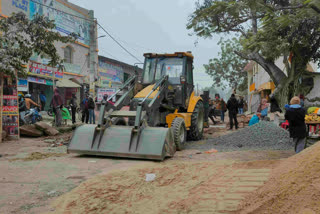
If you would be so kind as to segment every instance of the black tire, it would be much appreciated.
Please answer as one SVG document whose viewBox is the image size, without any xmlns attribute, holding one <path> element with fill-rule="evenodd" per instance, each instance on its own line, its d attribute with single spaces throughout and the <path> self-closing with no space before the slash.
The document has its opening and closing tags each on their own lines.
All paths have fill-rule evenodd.
<svg viewBox="0 0 320 214">
<path fill-rule="evenodd" d="M 42 121 L 42 119 L 43 119 L 41 115 L 40 114 L 37 118 L 37 121 Z"/>
<path fill-rule="evenodd" d="M 190 129 L 188 132 L 188 140 L 198 140 L 202 139 L 203 134 L 203 130 L 204 124 L 203 126 L 204 118 L 204 108 L 203 103 L 202 101 L 198 101 L 195 107 L 191 117 L 191 124 Z"/>
<path fill-rule="evenodd" d="M 173 121 L 171 125 L 172 132 L 173 134 L 174 142 L 176 146 L 176 150 L 180 151 L 183 150 L 184 147 L 186 142 L 187 134 L 185 123 L 184 119 L 179 117 L 176 117 Z"/>
<path fill-rule="evenodd" d="M 127 124 L 126 120 L 122 117 L 118 117 L 120 118 L 114 118 L 112 119 L 112 123 L 113 125 L 117 125 L 126 126 Z"/>
<path fill-rule="evenodd" d="M 50 108 L 47 112 L 48 116 L 51 116 L 49 117 L 53 116 L 53 110 L 51 109 Z"/>
</svg>

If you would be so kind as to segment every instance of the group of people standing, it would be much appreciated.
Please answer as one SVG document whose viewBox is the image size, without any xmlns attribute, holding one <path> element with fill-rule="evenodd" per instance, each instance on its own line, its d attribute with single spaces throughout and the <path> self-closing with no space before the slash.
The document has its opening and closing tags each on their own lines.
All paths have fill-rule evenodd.
<svg viewBox="0 0 320 214">
<path fill-rule="evenodd" d="M 305 147 L 305 145 L 307 134 L 305 119 L 306 111 L 304 108 L 304 98 L 303 94 L 298 96 L 294 96 L 290 101 L 290 103 L 284 106 L 285 112 L 285 120 L 287 120 L 289 124 L 289 128 L 290 138 L 292 138 L 295 146 L 295 152 L 298 153 L 302 151 Z M 280 125 L 279 120 L 279 116 L 282 111 L 277 101 L 275 96 L 272 94 L 270 97 L 270 104 L 266 98 L 262 99 L 256 114 L 252 117 L 250 121 L 249 126 L 259 122 L 259 120 L 269 120 L 268 113 L 275 115 L 273 120 L 276 125 Z"/>
<path fill-rule="evenodd" d="M 81 103 L 82 111 L 82 123 L 86 123 L 95 124 L 95 113 L 94 111 L 95 107 L 95 103 L 92 97 L 87 94 L 86 95 L 84 99 L 83 99 Z"/>
<path fill-rule="evenodd" d="M 216 122 L 214 119 L 215 115 L 215 111 L 216 109 L 220 110 L 221 123 L 222 122 L 224 122 L 224 117 L 227 110 L 228 110 L 229 117 L 230 121 L 230 129 L 234 129 L 233 128 L 234 125 L 237 130 L 238 127 L 237 114 L 243 114 L 244 112 L 245 102 L 242 96 L 241 98 L 240 96 L 239 100 L 236 99 L 234 94 L 233 93 L 227 103 L 225 102 L 223 98 L 218 98 L 220 97 L 216 96 L 214 101 L 212 101 L 209 97 L 209 117 L 214 124 L 216 124 Z"/>
</svg>

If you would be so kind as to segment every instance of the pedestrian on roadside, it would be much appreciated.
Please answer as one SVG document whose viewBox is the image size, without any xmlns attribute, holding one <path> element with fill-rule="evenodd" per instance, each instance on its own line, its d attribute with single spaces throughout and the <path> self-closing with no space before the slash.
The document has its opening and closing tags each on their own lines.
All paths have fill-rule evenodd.
<svg viewBox="0 0 320 214">
<path fill-rule="evenodd" d="M 89 117 L 89 107 L 88 103 L 89 101 L 89 97 L 87 93 L 86 95 L 82 102 L 82 123 L 86 122 L 88 125 Z"/>
<path fill-rule="evenodd" d="M 238 114 L 238 103 L 237 99 L 236 99 L 234 94 L 233 93 L 227 103 L 227 108 L 229 112 L 230 129 L 228 130 L 232 130 L 233 128 L 233 122 L 234 124 L 236 129 L 238 129 L 237 112 Z"/>
<path fill-rule="evenodd" d="M 45 111 L 44 110 L 46 103 L 46 97 L 43 91 L 41 91 L 39 96 L 41 105 L 41 111 Z"/>
<path fill-rule="evenodd" d="M 24 117 L 25 115 L 26 110 L 26 106 L 25 101 L 22 94 L 17 95 L 19 96 L 19 115 L 22 122 L 25 123 Z M 20 124 L 21 127 L 23 124 Z"/>
<path fill-rule="evenodd" d="M 214 114 L 215 110 L 215 106 L 212 100 L 211 99 L 210 97 L 209 100 L 209 109 L 208 113 L 209 111 L 208 116 L 214 125 L 215 123 L 216 125 L 216 122 L 213 117 L 214 117 L 216 118 Z"/>
<path fill-rule="evenodd" d="M 282 111 L 276 99 L 274 94 L 271 94 L 270 99 L 270 103 L 271 103 L 270 107 L 270 111 L 274 116 L 274 123 L 278 126 L 280 125 L 279 118 L 281 112 L 282 114 Z"/>
<path fill-rule="evenodd" d="M 54 93 L 54 95 L 51 101 L 50 106 L 52 106 L 54 114 L 55 114 L 55 123 L 56 127 L 57 127 L 61 126 L 62 118 L 61 109 L 63 105 L 63 103 L 62 98 L 59 93 L 59 89 L 57 88 L 55 88 Z"/>
<path fill-rule="evenodd" d="M 72 94 L 72 99 L 71 97 L 70 103 L 72 114 L 72 123 L 75 124 L 76 122 L 76 118 L 77 102 L 77 98 L 75 94 Z"/>
<path fill-rule="evenodd" d="M 238 110 L 239 114 L 243 114 L 244 112 L 243 111 L 244 105 L 244 101 L 242 96 L 241 95 L 238 106 L 239 110 L 239 112 Z"/>
<path fill-rule="evenodd" d="M 263 98 L 265 99 L 262 99 L 257 111 L 257 112 L 261 113 L 261 119 L 264 120 L 266 116 L 267 117 L 268 116 L 268 112 L 269 104 L 267 103 L 267 99 Z"/>
<path fill-rule="evenodd" d="M 223 98 L 222 97 L 220 102 L 221 110 L 221 121 L 224 122 L 224 119 L 225 113 L 227 109 L 227 108 L 226 104 Z"/>
<path fill-rule="evenodd" d="M 88 105 L 89 113 L 89 121 L 91 125 L 92 123 L 95 124 L 95 110 L 94 112 L 95 107 L 95 103 L 92 97 L 89 97 Z"/>
<path fill-rule="evenodd" d="M 293 141 L 295 145 L 295 152 L 298 153 L 302 151 L 305 147 L 306 130 L 305 117 L 306 112 L 304 108 L 300 105 L 300 98 L 296 96 L 291 99 L 289 108 L 286 108 L 285 118 L 289 123 L 289 127 L 290 137 L 293 138 Z"/>
</svg>

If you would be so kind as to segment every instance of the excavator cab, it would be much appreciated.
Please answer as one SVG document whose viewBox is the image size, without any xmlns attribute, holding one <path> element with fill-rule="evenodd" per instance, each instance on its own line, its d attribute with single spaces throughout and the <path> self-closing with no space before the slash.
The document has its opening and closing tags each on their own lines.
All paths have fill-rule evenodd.
<svg viewBox="0 0 320 214">
<path fill-rule="evenodd" d="M 154 54 L 150 53 L 144 54 L 145 58 L 144 69 L 143 73 L 140 79 L 135 76 L 128 79 L 124 84 L 109 100 L 121 92 L 122 95 L 113 106 L 107 101 L 102 106 L 100 110 L 99 121 L 98 125 L 85 125 L 78 127 L 75 131 L 68 148 L 68 152 L 73 152 L 81 154 L 147 159 L 162 160 L 166 157 L 172 157 L 176 150 L 182 150 L 187 140 L 198 140 L 202 138 L 204 117 L 204 110 L 202 100 L 200 96 L 195 96 L 193 89 L 194 88 L 193 81 L 192 67 L 193 58 L 192 54 L 188 52 L 178 52 L 171 54 Z M 127 105 L 131 106 L 129 111 L 122 111 L 121 108 Z M 136 91 L 137 85 L 142 86 L 138 92 Z"/>
</svg>

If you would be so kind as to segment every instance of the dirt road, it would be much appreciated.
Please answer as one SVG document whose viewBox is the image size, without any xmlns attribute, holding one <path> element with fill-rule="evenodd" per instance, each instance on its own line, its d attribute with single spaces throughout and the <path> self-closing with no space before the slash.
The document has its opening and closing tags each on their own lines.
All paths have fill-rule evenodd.
<svg viewBox="0 0 320 214">
<path fill-rule="evenodd" d="M 143 168 L 147 166 L 157 167 L 164 164 L 173 169 L 179 161 L 184 164 L 189 163 L 210 162 L 215 164 L 218 160 L 221 163 L 229 163 L 224 166 L 219 163 L 219 170 L 226 174 L 225 182 L 232 182 L 234 170 L 240 170 L 245 169 L 244 173 L 254 173 L 259 172 L 259 169 L 265 170 L 265 174 L 262 180 L 267 178 L 267 171 L 276 163 L 272 161 L 267 162 L 260 166 L 255 163 L 248 163 L 256 166 L 254 170 L 247 170 L 248 166 L 247 164 L 237 167 L 236 163 L 245 161 L 268 160 L 276 160 L 288 157 L 292 155 L 293 151 L 251 151 L 216 153 L 208 154 L 194 150 L 186 150 L 181 152 L 177 152 L 174 158 L 168 159 L 162 163 L 150 161 L 109 158 L 89 157 L 78 156 L 73 154 L 66 154 L 66 146 L 52 147 L 50 146 L 53 140 L 67 141 L 71 134 L 65 134 L 56 139 L 50 140 L 43 138 L 33 139 L 27 138 L 23 138 L 18 141 L 13 141 L 0 144 L 0 153 L 4 156 L 0 158 L 0 169 L 1 173 L 0 178 L 0 213 L 40 213 L 48 211 L 55 211 L 48 205 L 52 202 L 59 196 L 73 189 L 86 180 L 97 175 L 106 175 L 114 170 L 123 169 L 127 170 L 136 167 Z M 214 165 L 212 169 L 214 171 L 217 165 Z M 219 179 L 214 182 L 224 182 Z M 232 208 L 228 205 L 226 209 Z M 222 171 L 225 167 L 226 171 Z M 216 205 L 220 207 L 223 205 Z"/>
</svg>

